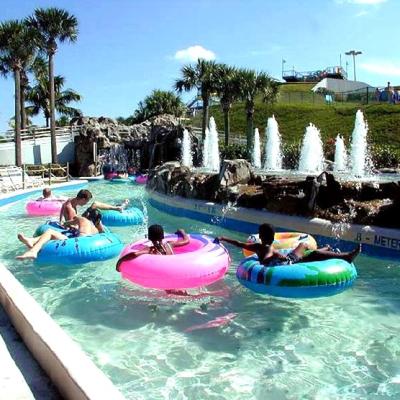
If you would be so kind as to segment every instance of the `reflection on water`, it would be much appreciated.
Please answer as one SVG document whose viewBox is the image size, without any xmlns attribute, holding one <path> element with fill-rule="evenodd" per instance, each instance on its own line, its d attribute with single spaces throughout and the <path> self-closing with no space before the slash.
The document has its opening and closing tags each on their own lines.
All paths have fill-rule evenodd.
<svg viewBox="0 0 400 400">
<path fill-rule="evenodd" d="M 192 297 L 168 295 L 163 292 L 142 289 L 121 280 L 115 269 L 115 260 L 72 268 L 36 267 L 29 262 L 16 264 L 13 257 L 24 249 L 14 238 L 18 231 L 32 232 L 42 219 L 25 217 L 23 202 L 9 207 L 0 213 L 0 250 L 2 260 L 44 308 L 82 347 L 129 399 L 377 399 L 400 398 L 399 342 L 400 280 L 400 263 L 384 261 L 360 256 L 357 264 L 359 276 L 353 289 L 334 297 L 310 300 L 288 300 L 257 295 L 242 287 L 235 279 L 235 268 L 241 258 L 240 252 L 230 246 L 232 265 L 224 280 L 199 291 L 191 291 Z M 100 200 L 118 202 L 125 198 L 146 211 L 149 223 L 160 222 L 170 233 L 181 227 L 190 232 L 199 232 L 213 236 L 228 235 L 243 240 L 245 235 L 226 231 L 217 226 L 163 214 L 148 205 L 143 187 L 132 185 L 121 186 L 98 183 L 89 187 Z M 145 235 L 146 227 L 114 228 L 125 244 Z"/>
</svg>

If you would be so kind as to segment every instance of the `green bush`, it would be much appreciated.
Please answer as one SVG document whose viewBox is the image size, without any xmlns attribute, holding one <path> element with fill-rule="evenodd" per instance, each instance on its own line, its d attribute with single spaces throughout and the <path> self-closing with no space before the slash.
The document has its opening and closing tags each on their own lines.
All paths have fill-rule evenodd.
<svg viewBox="0 0 400 400">
<path fill-rule="evenodd" d="M 290 143 L 284 144 L 282 145 L 283 161 L 283 167 L 286 169 L 297 169 L 299 160 L 300 158 L 301 144 L 302 143 L 299 142 L 295 143 Z"/>
<path fill-rule="evenodd" d="M 373 164 L 375 168 L 395 168 L 399 167 L 400 163 L 400 149 L 396 147 L 389 145 L 384 145 L 376 145 L 372 147 L 371 154 Z"/>
<path fill-rule="evenodd" d="M 247 159 L 247 156 L 246 145 L 236 144 L 231 144 L 227 146 L 221 146 L 220 149 L 221 158 L 224 159 Z"/>
</svg>

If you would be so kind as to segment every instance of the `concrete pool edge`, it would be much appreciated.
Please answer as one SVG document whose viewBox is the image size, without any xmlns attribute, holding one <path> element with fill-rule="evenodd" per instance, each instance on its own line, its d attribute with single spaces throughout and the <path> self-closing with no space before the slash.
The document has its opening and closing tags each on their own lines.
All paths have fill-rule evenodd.
<svg viewBox="0 0 400 400">
<path fill-rule="evenodd" d="M 8 315 L 13 325 L 34 357 L 48 375 L 63 396 L 67 399 L 75 400 L 86 399 L 107 399 L 124 400 L 123 396 L 112 383 L 81 349 L 41 307 L 17 280 L 7 268 L 0 264 L 0 302 Z"/>
<path fill-rule="evenodd" d="M 356 243 L 361 243 L 363 247 L 363 253 L 373 257 L 400 259 L 400 230 L 379 227 L 350 224 L 339 225 L 320 218 L 309 218 L 275 213 L 264 210 L 250 209 L 241 207 L 229 208 L 225 205 L 204 200 L 190 199 L 177 196 L 170 196 L 151 190 L 147 190 L 150 204 L 158 210 L 177 216 L 189 218 L 212 224 L 217 220 L 219 226 L 236 231 L 250 234 L 256 232 L 259 224 L 263 222 L 268 222 L 274 225 L 279 231 L 291 231 L 306 232 L 314 236 L 318 242 L 336 245 L 340 244 L 341 250 L 349 250 Z M 340 241 L 335 235 L 335 230 L 344 229 L 340 234 Z"/>
</svg>

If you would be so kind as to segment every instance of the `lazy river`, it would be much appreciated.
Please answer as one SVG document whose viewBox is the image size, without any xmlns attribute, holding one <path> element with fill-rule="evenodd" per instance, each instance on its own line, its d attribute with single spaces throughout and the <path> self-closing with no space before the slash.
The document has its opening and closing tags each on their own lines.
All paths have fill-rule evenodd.
<svg viewBox="0 0 400 400">
<path fill-rule="evenodd" d="M 0 259 L 49 314 L 83 349 L 123 393 L 127 399 L 314 399 L 395 399 L 400 397 L 400 341 L 397 336 L 400 329 L 400 261 L 382 260 L 361 255 L 356 260 L 358 275 L 354 287 L 339 295 L 320 299 L 296 300 L 257 295 L 240 285 L 235 276 L 236 267 L 243 256 L 239 250 L 228 246 L 232 259 L 231 267 L 224 279 L 189 297 L 168 295 L 161 291 L 144 289 L 122 280 L 115 270 L 115 260 L 70 267 L 37 266 L 29 262 L 17 262 L 14 257 L 25 249 L 16 239 L 17 231 L 31 234 L 44 219 L 40 217 L 26 217 L 24 199 L 16 203 L 0 208 Z M 245 235 L 193 220 L 167 215 L 149 205 L 144 187 L 136 185 L 113 185 L 101 181 L 89 185 L 89 189 L 100 201 L 117 202 L 129 197 L 132 204 L 144 210 L 149 222 L 162 224 L 168 233 L 179 228 L 212 236 L 223 235 L 245 240 Z M 126 244 L 143 237 L 147 228 L 143 226 L 115 227 L 111 230 Z"/>
</svg>

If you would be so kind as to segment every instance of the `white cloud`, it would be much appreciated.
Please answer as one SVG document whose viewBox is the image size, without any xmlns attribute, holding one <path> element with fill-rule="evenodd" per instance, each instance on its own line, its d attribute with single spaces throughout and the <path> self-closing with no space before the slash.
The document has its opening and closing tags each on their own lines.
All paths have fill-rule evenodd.
<svg viewBox="0 0 400 400">
<path fill-rule="evenodd" d="M 342 4 L 351 4 L 368 5 L 374 5 L 381 4 L 387 1 L 388 0 L 336 0 L 337 3 Z"/>
<path fill-rule="evenodd" d="M 366 71 L 380 75 L 391 76 L 400 76 L 400 64 L 395 64 L 391 62 L 383 61 L 379 61 L 377 62 L 361 63 L 360 68 Z"/>
<path fill-rule="evenodd" d="M 175 53 L 174 58 L 175 59 L 181 61 L 197 61 L 197 59 L 213 60 L 217 57 L 216 56 L 214 52 L 203 47 L 199 45 L 195 45 L 189 47 L 185 49 L 179 50 Z"/>
</svg>

